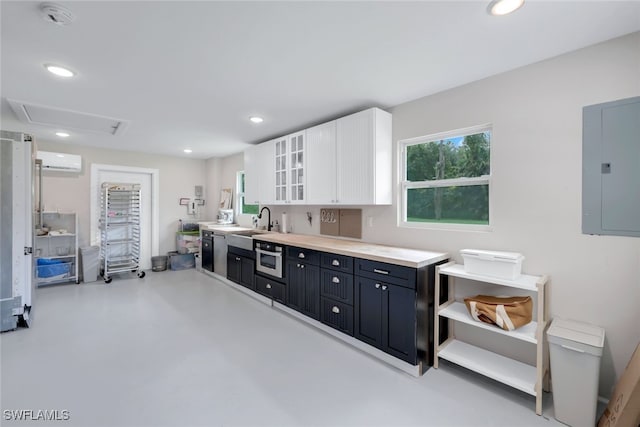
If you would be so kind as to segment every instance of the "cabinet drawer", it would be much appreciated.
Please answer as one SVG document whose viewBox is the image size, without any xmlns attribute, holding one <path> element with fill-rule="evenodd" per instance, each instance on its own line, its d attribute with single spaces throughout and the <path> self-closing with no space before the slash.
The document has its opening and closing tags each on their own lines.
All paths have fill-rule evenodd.
<svg viewBox="0 0 640 427">
<path fill-rule="evenodd" d="M 335 271 L 324 269 L 321 270 L 321 295 L 324 297 L 328 297 L 349 305 L 353 305 L 353 275 Z"/>
<path fill-rule="evenodd" d="M 413 289 L 416 289 L 416 280 L 417 270 L 414 268 L 379 262 L 361 259 L 355 259 L 355 270 L 354 274 L 361 276 L 399 285 Z"/>
<path fill-rule="evenodd" d="M 353 309 L 351 306 L 326 298 L 321 298 L 321 322 L 353 337 L 353 323 L 354 319 L 353 314 Z"/>
<path fill-rule="evenodd" d="M 343 272 L 353 274 L 353 258 L 348 256 L 326 253 L 321 253 L 321 267 L 335 270 Z"/>
<path fill-rule="evenodd" d="M 314 250 L 300 248 L 292 246 L 288 246 L 286 250 L 287 256 L 290 259 L 295 259 L 299 261 L 303 261 L 308 264 L 319 265 L 320 259 L 320 253 Z"/>
<path fill-rule="evenodd" d="M 212 239 L 213 237 L 213 231 L 202 231 L 202 236 L 203 238 L 207 238 Z"/>
<path fill-rule="evenodd" d="M 228 246 L 228 253 L 229 253 L 247 258 L 254 260 L 255 260 L 255 253 L 254 251 L 250 251 L 245 249 L 232 246 Z"/>
<path fill-rule="evenodd" d="M 281 283 L 256 275 L 255 278 L 255 283 L 256 291 L 264 295 L 284 304 L 286 299 L 285 297 L 286 289 L 285 285 Z"/>
</svg>

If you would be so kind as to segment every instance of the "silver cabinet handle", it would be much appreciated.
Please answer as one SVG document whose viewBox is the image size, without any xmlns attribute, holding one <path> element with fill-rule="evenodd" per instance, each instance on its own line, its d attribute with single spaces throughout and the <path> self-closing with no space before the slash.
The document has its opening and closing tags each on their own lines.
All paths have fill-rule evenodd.
<svg viewBox="0 0 640 427">
<path fill-rule="evenodd" d="M 332 279 L 332 282 L 338 284 L 336 283 L 340 283 L 340 279 L 338 277 L 334 276 Z"/>
<path fill-rule="evenodd" d="M 382 288 L 383 292 L 385 289 L 386 291 L 388 287 L 385 285 L 383 285 Z"/>
<path fill-rule="evenodd" d="M 340 313 L 340 309 L 336 306 L 333 306 L 332 311 L 332 312 L 337 314 Z"/>
<path fill-rule="evenodd" d="M 300 266 L 301 269 L 304 269 L 305 267 L 302 263 Z"/>
<path fill-rule="evenodd" d="M 389 274 L 389 272 L 385 270 L 376 269 L 372 270 L 376 273 L 387 275 Z"/>
<path fill-rule="evenodd" d="M 303 253 L 299 253 L 298 258 L 304 259 L 305 258 L 305 254 Z"/>
<path fill-rule="evenodd" d="M 300 266 L 299 262 L 298 264 L 297 262 L 296 267 L 299 268 Z"/>
<path fill-rule="evenodd" d="M 267 284 L 266 287 L 267 289 L 271 289 L 273 287 L 269 284 Z"/>
<path fill-rule="evenodd" d="M 381 285 L 378 283 L 376 283 L 375 286 L 376 289 L 379 289 Z"/>
<path fill-rule="evenodd" d="M 332 265 L 335 266 L 340 266 L 340 264 L 339 260 L 335 259 L 332 261 Z"/>
<path fill-rule="evenodd" d="M 234 259 L 237 261 L 241 261 L 241 258 L 237 257 Z"/>
</svg>

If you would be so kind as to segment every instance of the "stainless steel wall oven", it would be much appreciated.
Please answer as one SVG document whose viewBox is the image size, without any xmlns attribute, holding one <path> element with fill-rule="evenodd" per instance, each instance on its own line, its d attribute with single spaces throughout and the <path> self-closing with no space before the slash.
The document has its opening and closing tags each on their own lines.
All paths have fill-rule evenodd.
<svg viewBox="0 0 640 427">
<path fill-rule="evenodd" d="M 261 273 L 264 275 L 283 280 L 285 271 L 283 267 L 284 261 L 284 250 L 283 246 L 272 243 L 264 242 L 255 242 L 256 262 L 256 271 Z"/>
</svg>

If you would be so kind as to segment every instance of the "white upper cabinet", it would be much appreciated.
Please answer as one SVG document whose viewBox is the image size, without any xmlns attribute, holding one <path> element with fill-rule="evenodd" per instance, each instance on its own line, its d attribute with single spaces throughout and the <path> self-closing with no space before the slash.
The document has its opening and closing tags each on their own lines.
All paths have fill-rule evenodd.
<svg viewBox="0 0 640 427">
<path fill-rule="evenodd" d="M 337 122 L 336 120 L 307 129 L 306 131 L 307 143 L 306 152 L 309 160 L 307 163 L 307 203 L 317 205 L 336 203 L 337 193 L 336 144 L 336 132 Z"/>
<path fill-rule="evenodd" d="M 301 131 L 275 140 L 275 167 L 274 171 L 275 185 L 275 204 L 302 204 L 306 203 L 306 188 L 305 165 L 306 161 L 305 148 L 306 143 L 305 138 L 306 131 Z"/>
<path fill-rule="evenodd" d="M 287 178 L 288 162 L 288 141 L 285 136 L 274 141 L 274 156 L 270 157 L 275 160 L 274 176 L 275 182 L 275 196 L 274 203 L 278 204 L 285 203 L 288 199 L 288 182 Z"/>
<path fill-rule="evenodd" d="M 250 204 L 259 204 L 260 200 L 260 186 L 259 169 L 262 167 L 260 163 L 263 159 L 260 159 L 259 153 L 262 144 L 254 146 L 245 149 L 244 154 L 245 192 L 245 203 Z"/>
<path fill-rule="evenodd" d="M 251 147 L 245 150 L 244 155 L 245 186 L 245 202 L 248 204 L 271 204 L 274 200 L 274 186 L 273 161 L 274 155 L 273 153 L 274 141 L 270 141 Z"/>
<path fill-rule="evenodd" d="M 337 190 L 336 199 L 338 204 L 381 205 L 392 203 L 392 118 L 391 114 L 377 108 L 373 108 L 344 117 L 337 120 L 336 156 L 337 178 Z"/>
<path fill-rule="evenodd" d="M 392 115 L 377 108 L 373 108 L 264 143 L 245 151 L 246 196 L 247 202 L 265 204 L 364 205 L 391 204 L 392 200 Z M 260 170 L 259 163 L 267 169 L 257 174 L 260 183 L 252 182 L 252 169 Z M 267 153 L 256 148 L 268 145 L 269 149 Z"/>
<path fill-rule="evenodd" d="M 289 166 L 290 183 L 289 190 L 290 203 L 299 204 L 304 204 L 306 201 L 306 160 L 306 131 L 302 131 L 288 137 L 289 143 L 289 155 L 290 159 Z"/>
</svg>

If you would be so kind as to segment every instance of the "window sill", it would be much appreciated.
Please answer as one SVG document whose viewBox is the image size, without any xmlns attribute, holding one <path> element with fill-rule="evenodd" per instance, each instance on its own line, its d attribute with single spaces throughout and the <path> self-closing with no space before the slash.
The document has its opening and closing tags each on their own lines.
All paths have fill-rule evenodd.
<svg viewBox="0 0 640 427">
<path fill-rule="evenodd" d="M 397 227 L 405 228 L 429 230 L 453 231 L 458 232 L 475 232 L 488 233 L 493 231 L 493 227 L 490 225 L 468 224 L 445 223 L 413 222 L 400 221 Z"/>
</svg>

